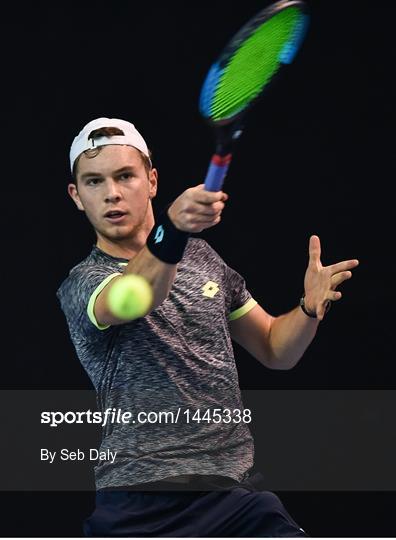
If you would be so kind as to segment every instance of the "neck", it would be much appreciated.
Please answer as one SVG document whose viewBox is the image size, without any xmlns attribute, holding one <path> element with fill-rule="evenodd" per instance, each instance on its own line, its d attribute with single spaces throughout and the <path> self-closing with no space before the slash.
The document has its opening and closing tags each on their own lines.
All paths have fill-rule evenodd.
<svg viewBox="0 0 396 540">
<path fill-rule="evenodd" d="M 130 260 L 136 256 L 146 244 L 147 238 L 154 225 L 154 215 L 153 217 L 152 209 L 144 223 L 142 224 L 134 231 L 132 236 L 125 238 L 114 240 L 103 236 L 97 232 L 97 239 L 96 246 L 106 253 L 114 257 L 124 258 Z"/>
</svg>

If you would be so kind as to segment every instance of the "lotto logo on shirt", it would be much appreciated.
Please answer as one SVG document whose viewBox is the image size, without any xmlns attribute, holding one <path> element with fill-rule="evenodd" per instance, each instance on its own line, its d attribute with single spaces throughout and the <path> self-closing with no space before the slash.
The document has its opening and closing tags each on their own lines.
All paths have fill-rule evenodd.
<svg viewBox="0 0 396 540">
<path fill-rule="evenodd" d="M 202 294 L 207 297 L 212 298 L 216 295 L 219 290 L 220 290 L 218 284 L 212 281 L 208 281 L 202 288 L 203 293 Z"/>
</svg>

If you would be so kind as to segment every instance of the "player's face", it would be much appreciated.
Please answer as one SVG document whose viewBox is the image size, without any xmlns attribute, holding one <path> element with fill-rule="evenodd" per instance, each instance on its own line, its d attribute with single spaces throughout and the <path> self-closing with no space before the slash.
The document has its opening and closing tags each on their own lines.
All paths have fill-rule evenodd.
<svg viewBox="0 0 396 540">
<path fill-rule="evenodd" d="M 103 146 L 95 157 L 89 158 L 82 154 L 79 160 L 77 170 L 77 187 L 73 184 L 69 185 L 68 191 L 79 209 L 85 211 L 87 217 L 96 231 L 98 238 L 102 237 L 108 241 L 118 242 L 127 238 L 131 238 L 140 230 L 149 225 L 151 206 L 151 198 L 155 196 L 157 185 L 157 171 L 153 168 L 148 174 L 138 150 L 130 146 L 114 145 Z M 112 216 L 105 215 L 112 210 L 122 212 L 122 215 Z"/>
</svg>

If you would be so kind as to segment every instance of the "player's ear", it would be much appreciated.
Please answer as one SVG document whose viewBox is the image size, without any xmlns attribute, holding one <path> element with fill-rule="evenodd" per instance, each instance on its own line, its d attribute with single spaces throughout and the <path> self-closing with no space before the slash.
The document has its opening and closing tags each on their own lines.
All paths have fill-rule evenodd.
<svg viewBox="0 0 396 540">
<path fill-rule="evenodd" d="M 80 211 L 84 211 L 85 210 L 80 199 L 78 192 L 77 187 L 74 183 L 69 183 L 67 189 L 68 193 L 75 203 L 77 207 Z"/>
<path fill-rule="evenodd" d="M 149 192 L 149 198 L 151 199 L 155 197 L 157 192 L 158 173 L 157 169 L 153 168 L 149 171 L 149 185 L 150 183 Z"/>
</svg>

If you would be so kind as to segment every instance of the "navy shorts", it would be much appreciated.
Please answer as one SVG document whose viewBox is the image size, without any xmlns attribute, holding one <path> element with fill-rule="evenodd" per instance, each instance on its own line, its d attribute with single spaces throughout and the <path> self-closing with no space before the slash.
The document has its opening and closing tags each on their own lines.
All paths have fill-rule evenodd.
<svg viewBox="0 0 396 540">
<path fill-rule="evenodd" d="M 84 536 L 105 537 L 289 537 L 308 536 L 287 512 L 280 500 L 274 493 L 260 489 L 263 477 L 258 473 L 245 482 L 239 483 L 231 480 L 230 485 L 215 488 L 215 491 L 208 491 L 207 485 L 202 485 L 203 490 L 199 491 L 199 484 L 194 484 L 194 490 L 186 490 L 185 486 L 174 489 L 175 483 L 169 488 L 173 491 L 149 491 L 113 490 L 98 491 L 96 495 L 96 507 L 93 513 L 84 523 Z M 161 484 L 161 489 L 167 486 L 165 482 L 155 484 Z"/>
</svg>

